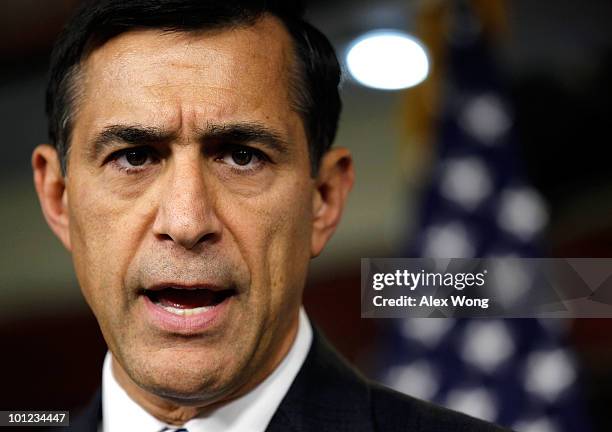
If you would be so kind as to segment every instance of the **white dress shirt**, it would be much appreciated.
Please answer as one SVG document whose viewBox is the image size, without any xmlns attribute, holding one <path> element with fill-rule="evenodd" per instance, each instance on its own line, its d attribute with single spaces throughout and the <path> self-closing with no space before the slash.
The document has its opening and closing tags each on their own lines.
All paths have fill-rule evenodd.
<svg viewBox="0 0 612 432">
<path fill-rule="evenodd" d="M 298 330 L 293 346 L 278 366 L 267 378 L 248 393 L 232 401 L 205 415 L 190 420 L 182 426 L 190 432 L 264 432 L 269 423 L 303 364 L 312 343 L 312 329 L 304 309 L 300 308 Z M 111 369 L 111 354 L 107 353 L 104 361 L 102 383 L 102 400 L 103 422 L 100 429 L 103 432 L 159 432 L 168 426 L 151 415 L 130 398 L 116 380 Z M 171 427 L 171 431 L 177 427 Z"/>
</svg>

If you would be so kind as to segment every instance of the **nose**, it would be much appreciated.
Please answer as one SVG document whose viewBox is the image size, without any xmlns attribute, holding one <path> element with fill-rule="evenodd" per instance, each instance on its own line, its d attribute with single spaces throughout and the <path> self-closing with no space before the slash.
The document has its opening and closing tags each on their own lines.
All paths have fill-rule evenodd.
<svg viewBox="0 0 612 432">
<path fill-rule="evenodd" d="M 188 162 L 181 165 L 177 163 L 170 173 L 161 193 L 160 202 L 153 228 L 155 235 L 162 240 L 170 240 L 186 249 L 192 249 L 197 245 L 206 241 L 213 241 L 219 236 L 221 224 L 215 212 L 214 195 L 211 190 L 207 187 L 201 167 L 195 162 Z"/>
</svg>

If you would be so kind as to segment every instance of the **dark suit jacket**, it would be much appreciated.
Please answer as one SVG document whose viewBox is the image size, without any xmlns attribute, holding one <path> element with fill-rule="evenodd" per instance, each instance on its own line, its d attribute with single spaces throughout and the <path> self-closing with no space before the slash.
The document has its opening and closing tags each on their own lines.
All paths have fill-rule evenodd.
<svg viewBox="0 0 612 432">
<path fill-rule="evenodd" d="M 459 413 L 404 395 L 367 380 L 346 363 L 317 331 L 315 331 L 312 346 L 304 364 L 267 428 L 267 432 L 372 432 L 376 431 L 429 432 L 500 432 L 504 429 Z M 92 402 L 80 417 L 71 422 L 70 431 L 83 432 L 96 432 L 98 423 L 101 418 L 101 396 L 99 390 Z"/>
</svg>

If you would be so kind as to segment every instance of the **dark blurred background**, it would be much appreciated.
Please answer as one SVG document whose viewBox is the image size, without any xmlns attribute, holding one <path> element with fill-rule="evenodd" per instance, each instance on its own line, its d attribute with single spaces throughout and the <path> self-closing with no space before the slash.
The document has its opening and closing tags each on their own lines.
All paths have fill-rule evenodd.
<svg viewBox="0 0 612 432">
<path fill-rule="evenodd" d="M 405 321 L 360 319 L 359 292 L 360 258 L 395 256 L 470 256 L 503 255 L 558 257 L 612 257 L 612 172 L 607 151 L 612 103 L 612 3 L 607 0 L 484 0 L 480 1 L 310 0 L 308 18 L 332 40 L 347 71 L 343 89 L 344 109 L 336 144 L 350 148 L 354 154 L 358 179 L 340 228 L 325 253 L 314 261 L 304 303 L 311 317 L 346 356 L 367 374 L 402 390 L 526 432 L 612 430 L 608 408 L 612 402 L 612 323 L 606 319 L 556 320 L 455 321 L 435 319 Z M 51 43 L 79 0 L 6 0 L 0 3 L 0 120 L 4 138 L 0 177 L 0 271 L 3 277 L 0 292 L 1 391 L 0 409 L 79 409 L 98 386 L 105 347 L 95 321 L 81 297 L 68 256 L 44 223 L 33 188 L 29 158 L 34 146 L 47 140 L 43 97 Z M 412 35 L 426 48 L 430 72 L 422 83 L 407 89 L 383 90 L 361 86 L 348 72 L 345 56 L 353 41 L 370 30 L 393 29 Z"/>
</svg>

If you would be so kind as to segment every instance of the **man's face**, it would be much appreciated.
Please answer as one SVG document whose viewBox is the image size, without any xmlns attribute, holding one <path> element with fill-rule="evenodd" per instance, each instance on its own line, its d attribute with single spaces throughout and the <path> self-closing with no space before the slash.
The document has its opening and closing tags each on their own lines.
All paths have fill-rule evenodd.
<svg viewBox="0 0 612 432">
<path fill-rule="evenodd" d="M 300 116 L 293 111 L 289 91 L 293 56 L 290 37 L 278 21 L 267 17 L 253 26 L 198 33 L 166 33 L 155 30 L 134 31 L 117 36 L 93 52 L 84 63 L 69 157 L 66 190 L 69 225 L 69 244 L 80 284 L 116 360 L 136 385 L 160 396 L 194 404 L 225 397 L 270 372 L 291 343 L 297 324 L 297 315 L 311 251 L 314 181 L 311 177 L 306 137 Z"/>
</svg>

